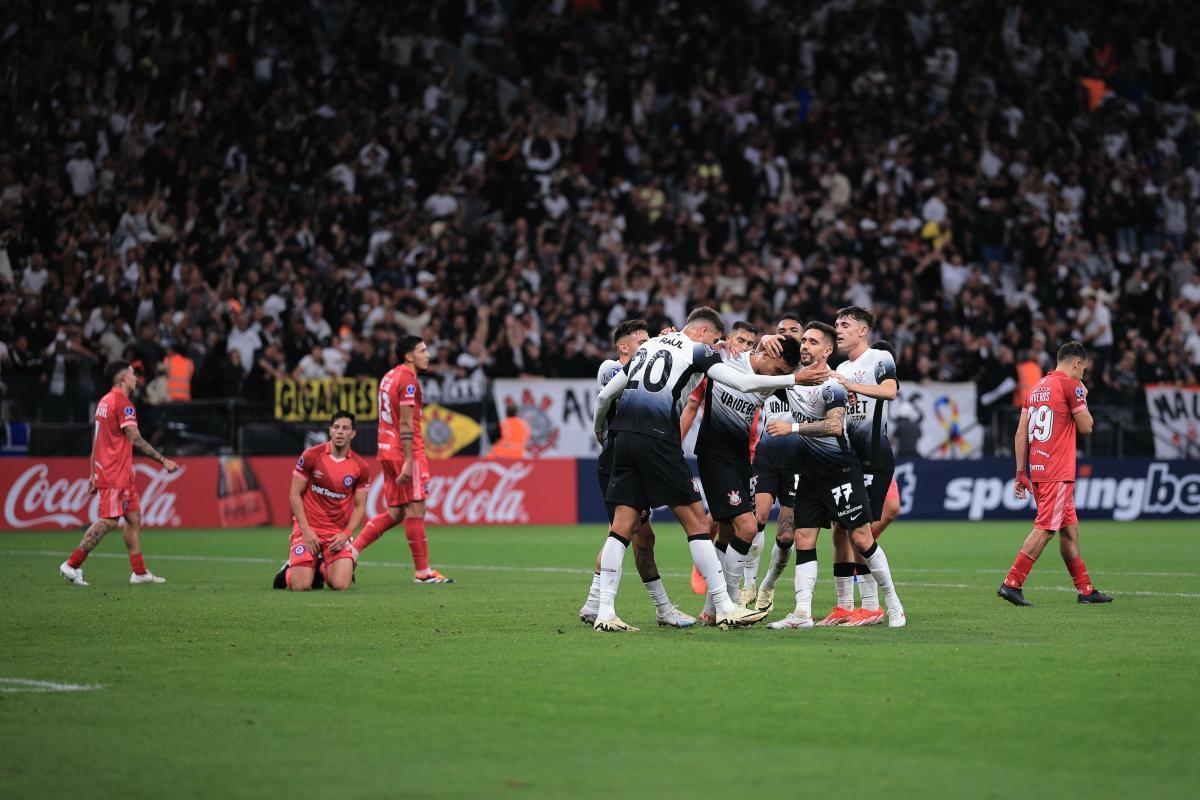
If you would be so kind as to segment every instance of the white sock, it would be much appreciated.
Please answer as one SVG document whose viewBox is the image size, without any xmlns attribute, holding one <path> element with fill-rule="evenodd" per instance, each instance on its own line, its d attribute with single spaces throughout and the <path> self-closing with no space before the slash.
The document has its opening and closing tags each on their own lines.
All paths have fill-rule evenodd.
<svg viewBox="0 0 1200 800">
<path fill-rule="evenodd" d="M 711 617 L 715 617 L 716 608 L 713 602 L 711 593 L 706 593 L 704 607 L 702 613 Z"/>
<path fill-rule="evenodd" d="M 693 561 L 705 580 L 716 612 L 722 616 L 734 612 L 734 606 L 729 597 L 725 584 L 724 572 L 717 552 L 708 533 L 690 535 L 688 542 Z"/>
<path fill-rule="evenodd" d="M 837 606 L 841 608 L 849 610 L 853 609 L 854 601 L 854 576 L 839 576 L 835 575 L 834 580 Z"/>
<path fill-rule="evenodd" d="M 795 582 L 794 580 L 796 603 L 795 615 L 802 618 L 811 618 L 812 597 L 818 574 L 818 563 L 814 557 L 812 560 L 797 564 L 795 570 Z"/>
<path fill-rule="evenodd" d="M 780 547 L 777 540 L 773 545 L 770 564 L 759 588 L 766 589 L 773 589 L 787 565 L 790 548 L 786 549 Z"/>
<path fill-rule="evenodd" d="M 725 568 L 727 592 L 731 599 L 738 596 L 738 592 L 745 569 L 747 554 L 739 551 L 740 547 L 745 546 L 749 550 L 749 543 L 744 543 L 735 538 L 729 545 L 725 557 Z"/>
<path fill-rule="evenodd" d="M 861 601 L 861 607 L 866 610 L 874 611 L 879 609 L 878 583 L 872 574 L 864 574 L 864 565 L 858 564 L 859 573 L 857 576 L 857 580 Z"/>
<path fill-rule="evenodd" d="M 621 575 L 623 563 L 623 559 L 628 548 L 628 543 L 619 540 L 610 535 L 605 541 L 601 554 L 601 567 L 599 587 L 599 600 L 597 618 L 601 620 L 607 620 L 616 616 L 615 607 L 615 598 Z"/>
<path fill-rule="evenodd" d="M 672 605 L 660 576 L 650 581 L 643 583 L 646 589 L 652 602 L 657 610 L 661 610 Z"/>
<path fill-rule="evenodd" d="M 893 585 L 888 561 L 882 548 L 877 543 L 873 545 L 871 554 L 867 559 L 868 566 L 882 596 L 889 609 L 900 606 L 900 601 Z"/>
<path fill-rule="evenodd" d="M 593 575 L 588 595 L 582 610 L 594 613 L 598 610 L 599 602 L 600 574 L 596 571 Z"/>
<path fill-rule="evenodd" d="M 765 541 L 765 530 L 759 529 L 753 539 L 745 563 L 743 579 L 744 586 L 751 591 L 755 591 L 760 559 L 764 549 Z"/>
</svg>

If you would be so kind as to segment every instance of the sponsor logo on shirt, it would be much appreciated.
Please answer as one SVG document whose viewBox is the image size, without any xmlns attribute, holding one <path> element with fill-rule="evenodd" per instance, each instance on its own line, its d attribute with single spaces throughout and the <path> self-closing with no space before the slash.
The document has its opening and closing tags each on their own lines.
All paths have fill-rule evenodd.
<svg viewBox="0 0 1200 800">
<path fill-rule="evenodd" d="M 311 484 L 310 487 L 314 493 L 335 500 L 343 500 L 349 496 L 344 493 L 339 493 L 325 488 L 316 484 Z"/>
</svg>

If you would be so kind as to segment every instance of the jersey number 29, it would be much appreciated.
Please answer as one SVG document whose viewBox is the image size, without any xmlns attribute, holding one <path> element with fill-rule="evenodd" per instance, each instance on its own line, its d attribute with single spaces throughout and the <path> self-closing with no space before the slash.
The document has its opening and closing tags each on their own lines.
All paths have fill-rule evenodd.
<svg viewBox="0 0 1200 800">
<path fill-rule="evenodd" d="M 1048 405 L 1042 405 L 1031 409 L 1028 425 L 1028 440 L 1033 441 L 1046 442 L 1052 436 L 1053 420 L 1053 409 Z"/>
</svg>

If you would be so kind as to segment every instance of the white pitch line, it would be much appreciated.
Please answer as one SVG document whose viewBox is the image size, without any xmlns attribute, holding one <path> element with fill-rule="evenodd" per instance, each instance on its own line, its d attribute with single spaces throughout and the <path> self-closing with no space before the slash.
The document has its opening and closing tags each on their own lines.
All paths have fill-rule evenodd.
<svg viewBox="0 0 1200 800">
<path fill-rule="evenodd" d="M 106 688 L 102 685 L 91 685 L 73 684 L 17 678 L 0 677 L 0 692 L 11 693 L 83 692 Z"/>
<path fill-rule="evenodd" d="M 499 565 L 459 565 L 439 563 L 432 565 L 441 569 L 453 570 L 591 575 L 595 570 L 582 568 Z M 185 555 L 155 554 L 152 559 L 168 561 L 234 563 L 279 565 L 283 559 L 250 557 Z M 905 587 L 983 591 L 994 587 L 957 583 L 928 583 L 896 580 L 896 585 Z M 1200 599 L 1200 593 L 1121 590 L 1119 594 L 1150 597 L 1168 597 Z M 0 555 L 61 558 L 64 554 L 60 551 L 38 550 L 0 550 Z M 1003 575 L 1003 569 L 958 570 L 943 568 L 905 568 L 910 572 L 942 572 L 958 574 L 968 571 L 986 574 Z M 1184 577 L 1195 573 L 1106 572 L 1102 574 L 1116 577 L 1157 575 Z M 412 569 L 412 562 L 364 561 L 363 566 L 389 568 Z M 91 553 L 90 558 L 126 559 L 127 555 L 116 553 Z M 1035 588 L 1063 592 L 1076 592 L 1075 587 L 1055 586 L 1039 586 Z M 660 573 L 661 577 L 676 578 L 690 577 L 690 573 L 665 571 Z"/>
</svg>

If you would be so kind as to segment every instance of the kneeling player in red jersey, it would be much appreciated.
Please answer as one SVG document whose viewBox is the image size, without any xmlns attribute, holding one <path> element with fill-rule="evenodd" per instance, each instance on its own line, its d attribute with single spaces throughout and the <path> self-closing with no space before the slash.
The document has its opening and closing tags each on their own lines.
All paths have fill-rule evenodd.
<svg viewBox="0 0 1200 800">
<path fill-rule="evenodd" d="M 423 393 L 417 375 L 429 367 L 430 355 L 427 346 L 419 336 L 401 336 L 396 346 L 396 354 L 401 363 L 387 372 L 379 384 L 378 403 L 378 459 L 383 469 L 382 476 L 386 510 L 371 519 L 353 543 L 356 556 L 396 524 L 403 521 L 415 568 L 414 581 L 421 584 L 454 583 L 452 579 L 430 567 L 425 522 L 427 484 L 430 480 L 430 470 L 423 446 L 422 423 Z"/>
<path fill-rule="evenodd" d="M 1060 553 L 1078 591 L 1078 602 L 1084 604 L 1109 603 L 1113 598 L 1100 592 L 1092 585 L 1078 546 L 1079 530 L 1073 498 L 1076 467 L 1076 433 L 1090 434 L 1094 422 L 1086 403 L 1087 391 L 1080 381 L 1090 360 L 1085 346 L 1072 340 L 1059 348 L 1057 369 L 1044 377 L 1030 391 L 1022 409 L 1015 437 L 1016 475 L 1014 490 L 1019 499 L 1032 491 L 1038 513 L 1033 528 L 1023 544 L 1007 577 L 997 590 L 997 595 L 1015 605 L 1032 605 L 1023 595 L 1022 585 L 1052 535 L 1059 533 Z"/>
<path fill-rule="evenodd" d="M 350 445 L 356 433 L 354 415 L 340 410 L 332 416 L 329 432 L 330 441 L 304 450 L 294 470 L 289 499 L 294 518 L 289 560 L 277 577 L 275 588 L 289 587 L 292 591 L 305 591 L 323 584 L 334 590 L 347 590 L 352 583 L 354 559 L 350 539 L 364 518 L 371 471 L 365 459 L 352 451 Z"/>
<path fill-rule="evenodd" d="M 109 531 L 118 526 L 121 517 L 125 518 L 124 537 L 132 570 L 130 584 L 165 583 L 164 579 L 146 570 L 140 544 L 141 516 L 140 498 L 133 482 L 132 452 L 133 448 L 160 463 L 170 473 L 177 471 L 180 465 L 157 452 L 139 433 L 135 408 L 128 397 L 137 386 L 137 375 L 128 361 L 117 361 L 108 365 L 105 372 L 113 388 L 100 400 L 97 407 L 88 488 L 89 494 L 98 493 L 98 518 L 86 531 L 79 545 L 59 568 L 60 575 L 74 586 L 89 586 L 84 579 L 82 565 L 91 551 Z"/>
</svg>

